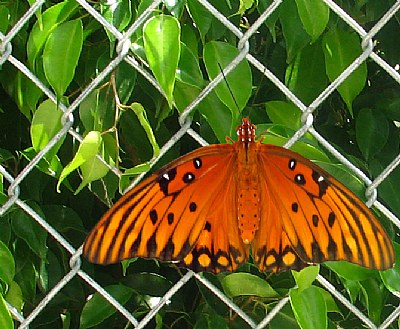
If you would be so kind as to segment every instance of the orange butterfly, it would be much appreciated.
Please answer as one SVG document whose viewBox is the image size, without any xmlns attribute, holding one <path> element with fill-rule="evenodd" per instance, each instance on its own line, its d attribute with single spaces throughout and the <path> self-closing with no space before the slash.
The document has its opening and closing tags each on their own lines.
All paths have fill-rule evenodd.
<svg viewBox="0 0 400 329">
<path fill-rule="evenodd" d="M 255 141 L 255 126 L 245 117 L 237 130 L 238 142 L 203 147 L 177 159 L 164 167 L 124 195 L 102 218 L 86 239 L 82 253 L 93 263 L 108 264 L 135 257 L 148 257 L 166 261 L 177 261 L 182 266 L 197 271 L 208 271 L 216 273 L 223 271 L 233 271 L 248 260 L 251 246 L 253 260 L 260 270 L 277 272 L 290 269 L 298 270 L 308 265 L 331 260 L 344 260 L 366 267 L 379 270 L 391 268 L 396 260 L 391 240 L 370 209 L 347 188 L 322 169 L 307 159 L 287 149 Z"/>
</svg>

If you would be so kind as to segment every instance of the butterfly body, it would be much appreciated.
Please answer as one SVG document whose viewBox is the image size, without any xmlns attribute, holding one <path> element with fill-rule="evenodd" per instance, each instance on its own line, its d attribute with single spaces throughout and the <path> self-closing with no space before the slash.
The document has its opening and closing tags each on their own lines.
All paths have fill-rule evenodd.
<svg viewBox="0 0 400 329">
<path fill-rule="evenodd" d="M 139 257 L 157 258 L 164 261 L 177 261 L 179 265 L 198 271 L 210 271 L 215 273 L 234 270 L 247 261 L 251 252 L 255 264 L 263 271 L 269 270 L 277 272 L 289 269 L 300 269 L 309 264 L 320 263 L 329 260 L 345 260 L 367 267 L 381 270 L 392 267 L 395 259 L 392 244 L 385 231 L 369 209 L 347 188 L 318 166 L 294 152 L 277 146 L 263 144 L 255 139 L 255 126 L 244 118 L 237 131 L 238 141 L 225 144 L 202 147 L 168 164 L 127 193 L 104 215 L 85 241 L 83 253 L 91 262 L 103 264 L 114 263 L 126 258 Z"/>
</svg>

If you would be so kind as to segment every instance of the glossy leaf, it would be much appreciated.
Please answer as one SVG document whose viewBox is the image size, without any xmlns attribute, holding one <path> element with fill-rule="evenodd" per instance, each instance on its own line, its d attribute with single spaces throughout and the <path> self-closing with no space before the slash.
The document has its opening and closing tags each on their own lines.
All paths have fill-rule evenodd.
<svg viewBox="0 0 400 329">
<path fill-rule="evenodd" d="M 296 5 L 295 0 L 288 0 L 283 2 L 280 6 L 279 17 L 282 26 L 282 30 L 286 43 L 286 48 L 287 56 L 286 60 L 289 64 L 302 49 L 311 42 L 311 38 L 304 29 Z"/>
<path fill-rule="evenodd" d="M 326 69 L 329 79 L 332 83 L 362 52 L 361 45 L 361 41 L 358 35 L 354 33 L 350 33 L 336 29 L 325 35 L 323 43 L 325 59 Z M 366 63 L 364 62 L 338 87 L 338 91 L 346 104 L 351 115 L 353 114 L 352 103 L 355 98 L 365 86 L 367 74 L 367 70 Z"/>
<path fill-rule="evenodd" d="M 400 246 L 397 242 L 393 242 L 394 250 L 395 248 L 396 258 L 396 262 L 394 268 L 381 272 L 380 273 L 382 279 L 387 289 L 391 292 L 396 292 L 400 291 Z"/>
<path fill-rule="evenodd" d="M 379 153 L 388 141 L 389 131 L 389 126 L 388 121 L 386 117 L 380 110 L 366 109 L 362 109 L 359 113 L 356 119 L 356 134 L 357 144 L 359 147 L 366 160 L 369 160 Z"/>
<path fill-rule="evenodd" d="M 324 2 L 317 0 L 296 0 L 296 2 L 300 18 L 306 31 L 311 37 L 313 42 L 320 36 L 325 29 L 329 20 L 329 8 Z"/>
<path fill-rule="evenodd" d="M 295 280 L 299 290 L 299 292 L 301 292 L 306 289 L 310 287 L 315 280 L 317 276 L 319 273 L 320 266 L 318 265 L 316 266 L 310 266 L 305 268 L 300 271 L 292 271 L 292 274 Z"/>
<path fill-rule="evenodd" d="M 224 80 L 220 82 L 214 90 L 220 99 L 231 111 L 233 118 L 237 119 L 240 113 L 246 105 L 251 95 L 252 82 L 251 71 L 248 62 L 244 59 L 226 76 Z M 233 59 L 239 55 L 239 51 L 237 48 L 225 43 L 217 41 L 208 42 L 204 47 L 204 60 L 209 78 L 211 80 L 221 73 L 221 69 L 223 70 Z"/>
<path fill-rule="evenodd" d="M 32 251 L 42 259 L 46 259 L 47 248 L 46 244 L 47 236 L 47 232 L 30 216 L 22 210 L 23 209 L 18 208 L 11 213 L 11 218 L 12 230 L 17 236 L 25 241 Z M 44 215 L 40 213 L 42 216 Z"/>
<path fill-rule="evenodd" d="M 79 20 L 66 22 L 56 27 L 50 35 L 45 45 L 43 52 L 43 65 L 47 80 L 54 90 L 59 98 L 63 96 L 67 88 L 73 79 L 80 55 L 83 43 L 83 31 L 82 22 Z"/>
<path fill-rule="evenodd" d="M 33 148 L 38 152 L 43 149 L 56 134 L 62 129 L 62 125 L 61 120 L 63 113 L 53 102 L 49 100 L 45 100 L 37 109 L 33 116 L 31 128 L 30 130 Z M 46 155 L 46 158 L 51 159 L 55 156 L 64 141 L 65 137 L 62 137 L 55 145 Z"/>
<path fill-rule="evenodd" d="M 249 273 L 233 273 L 224 277 L 221 283 L 225 293 L 227 296 L 232 297 L 251 295 L 262 297 L 277 297 L 278 293 L 264 280 L 257 276 L 253 275 Z"/>
<path fill-rule="evenodd" d="M 35 68 L 35 63 L 46 42 L 48 38 L 50 33 L 59 25 L 66 21 L 75 11 L 79 4 L 74 1 L 65 1 L 56 4 L 50 7 L 41 15 L 41 19 L 35 22 L 29 35 L 27 46 L 27 52 L 28 60 L 31 66 L 31 68 Z"/>
<path fill-rule="evenodd" d="M 0 293 L 0 328 L 5 329 L 13 329 L 14 327 L 13 321 L 9 310 L 8 309 L 4 299 L 3 298 L 3 297 Z"/>
<path fill-rule="evenodd" d="M 298 322 L 301 328 L 306 329 L 320 329 L 327 328 L 327 311 L 325 301 L 318 288 L 314 286 L 312 286 L 300 292 L 298 289 L 291 289 L 289 294 L 292 307 L 293 311 Z"/>
<path fill-rule="evenodd" d="M 294 130 L 299 129 L 301 124 L 301 117 L 302 113 L 300 109 L 296 106 L 290 103 L 282 101 L 271 101 L 265 103 L 266 113 L 267 111 L 268 116 L 272 122 L 277 124 L 281 124 L 290 128 Z"/>
<path fill-rule="evenodd" d="M 150 67 L 153 73 L 164 92 L 170 108 L 172 107 L 175 78 L 176 71 L 180 55 L 180 28 L 179 23 L 174 17 L 165 15 L 161 15 L 151 18 L 145 25 L 143 31 L 145 52 Z"/>
<path fill-rule="evenodd" d="M 80 328 L 84 329 L 93 327 L 99 324 L 112 315 L 116 312 L 116 308 L 106 301 L 104 299 L 100 294 L 96 292 L 89 301 L 88 300 L 83 308 L 82 313 L 80 319 Z M 118 285 L 108 286 L 103 288 L 109 293 L 119 302 L 123 305 L 127 302 L 132 295 L 132 290 L 126 286 Z"/>
<path fill-rule="evenodd" d="M 90 131 L 85 137 L 79 147 L 73 159 L 62 171 L 60 177 L 58 181 L 57 188 L 59 191 L 59 188 L 64 179 L 68 176 L 75 170 L 87 161 L 91 160 L 95 157 L 99 150 L 102 141 L 100 132 L 96 131 Z"/>
<path fill-rule="evenodd" d="M 0 270 L 0 281 L 4 281 L 7 285 L 11 284 L 15 274 L 15 262 L 13 256 L 8 248 L 6 244 L 4 244 L 0 239 L 0 265 L 1 263 Z"/>
<path fill-rule="evenodd" d="M 109 167 L 102 161 L 98 157 L 94 156 L 94 157 L 88 159 L 80 165 L 81 172 L 82 176 L 82 180 L 80 184 L 74 193 L 74 194 L 78 194 L 85 186 L 92 182 L 100 179 L 104 177 L 109 171 Z"/>
<path fill-rule="evenodd" d="M 324 54 L 322 49 L 321 42 L 317 41 L 311 45 L 306 46 L 297 54 L 292 62 L 287 66 L 285 80 L 287 85 L 294 94 L 307 105 L 311 103 L 326 87 L 328 83 L 328 79 L 326 75 Z"/>
</svg>

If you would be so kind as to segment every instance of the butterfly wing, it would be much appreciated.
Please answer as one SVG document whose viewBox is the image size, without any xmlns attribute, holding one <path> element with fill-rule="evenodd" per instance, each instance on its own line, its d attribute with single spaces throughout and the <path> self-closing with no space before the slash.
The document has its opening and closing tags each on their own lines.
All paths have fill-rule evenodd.
<svg viewBox="0 0 400 329">
<path fill-rule="evenodd" d="M 270 249 L 281 257 L 276 259 L 281 262 L 277 268 L 297 268 L 298 261 L 296 255 L 305 263 L 320 263 L 330 260 L 345 260 L 369 268 L 384 270 L 392 267 L 395 260 L 394 250 L 390 239 L 385 231 L 370 209 L 347 188 L 325 171 L 307 159 L 289 150 L 276 146 L 259 144 L 259 165 L 262 189 L 269 198 L 268 202 L 275 204 L 269 211 L 276 217 L 275 234 L 281 237 L 280 241 L 271 241 L 268 225 L 262 225 L 254 240 L 253 247 L 255 255 L 262 254 L 263 246 L 270 244 Z M 255 259 L 261 269 L 267 268 L 272 260 L 268 261 L 268 257 L 260 257 Z M 274 220 L 269 218 L 266 223 Z"/>
<path fill-rule="evenodd" d="M 123 196 L 102 218 L 90 233 L 85 242 L 83 253 L 92 263 L 107 264 L 134 257 L 148 257 L 168 261 L 182 261 L 187 267 L 196 268 L 200 265 L 207 269 L 205 256 L 210 254 L 211 263 L 226 264 L 218 253 L 229 258 L 226 267 L 231 268 L 232 257 L 227 238 L 222 234 L 223 230 L 228 231 L 226 227 L 228 215 L 232 213 L 232 209 L 217 207 L 218 200 L 225 198 L 232 200 L 227 195 L 235 192 L 229 188 L 224 187 L 230 176 L 236 160 L 236 153 L 231 144 L 205 146 L 172 162 L 142 182 Z M 230 229 L 232 241 L 238 245 L 239 234 Z M 244 255 L 244 248 L 240 245 L 236 248 L 240 254 Z M 223 224 L 215 223 L 222 216 Z M 211 234 L 212 238 L 207 240 L 207 233 Z M 220 211 L 228 211 L 223 216 Z M 189 254 L 193 257 L 190 262 L 190 256 L 185 258 Z M 237 255 L 236 259 L 242 259 Z"/>
</svg>

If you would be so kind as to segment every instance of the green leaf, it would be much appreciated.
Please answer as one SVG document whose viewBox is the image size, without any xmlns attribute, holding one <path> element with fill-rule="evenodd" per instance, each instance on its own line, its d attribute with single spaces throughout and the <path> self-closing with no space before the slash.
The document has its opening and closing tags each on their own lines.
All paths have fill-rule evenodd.
<svg viewBox="0 0 400 329">
<path fill-rule="evenodd" d="M 137 103 L 132 103 L 130 107 L 133 111 L 137 117 L 141 125 L 145 131 L 149 141 L 153 149 L 153 158 L 158 156 L 160 150 L 151 126 L 144 108 L 141 104 Z"/>
<path fill-rule="evenodd" d="M 15 273 L 15 264 L 14 259 L 11 253 L 6 244 L 4 244 L 0 239 L 0 265 L 1 263 L 0 270 L 0 280 L 4 282 L 8 285 L 10 285 L 14 277 Z"/>
<path fill-rule="evenodd" d="M 298 10 L 296 6 L 295 0 L 286 0 L 280 5 L 279 16 L 280 21 L 282 26 L 282 30 L 285 41 L 286 41 L 287 63 L 291 63 L 295 57 L 306 45 L 310 43 L 311 39 L 310 37 L 304 29 L 302 22 L 299 16 Z"/>
<path fill-rule="evenodd" d="M 206 35 L 210 29 L 211 27 L 212 22 L 214 18 L 206 8 L 196 0 L 187 0 L 187 4 L 189 13 L 195 23 L 198 30 L 200 34 L 200 36 L 203 42 L 204 43 Z"/>
<path fill-rule="evenodd" d="M 317 276 L 319 273 L 320 266 L 318 265 L 316 266 L 310 266 L 305 268 L 298 272 L 299 271 L 292 271 L 292 274 L 295 280 L 299 290 L 299 292 L 301 292 L 306 289 L 310 287 L 315 280 Z"/>
<path fill-rule="evenodd" d="M 131 5 L 130 1 L 126 0 L 118 0 L 111 3 L 104 2 L 106 3 L 101 3 L 101 12 L 105 19 L 120 31 L 122 31 L 127 27 L 130 22 L 132 18 L 132 14 Z M 106 28 L 105 30 L 110 40 L 113 41 L 115 40 L 115 36 L 110 32 Z"/>
<path fill-rule="evenodd" d="M 364 296 L 367 306 L 368 314 L 370 318 L 374 323 L 380 323 L 381 314 L 383 306 L 383 298 L 381 290 L 377 279 L 370 278 L 361 282 L 360 281 L 361 286 L 361 290 Z"/>
<path fill-rule="evenodd" d="M 103 298 L 100 294 L 96 292 L 86 303 L 83 308 L 80 319 L 80 328 L 84 329 L 93 327 L 101 323 L 115 313 L 116 309 Z M 112 285 L 103 288 L 109 293 L 119 302 L 123 305 L 129 300 L 132 295 L 132 290 L 126 286 L 118 285 Z"/>
<path fill-rule="evenodd" d="M 8 20 L 9 15 L 9 11 L 7 7 L 2 5 L 0 7 L 0 32 L 4 34 L 5 35 L 7 31 L 9 24 L 9 18 Z"/>
<path fill-rule="evenodd" d="M 311 37 L 313 42 L 320 36 L 325 29 L 329 20 L 329 8 L 324 2 L 317 0 L 295 0 L 296 2 L 300 18 L 306 31 Z"/>
<path fill-rule="evenodd" d="M 12 305 L 18 310 L 21 312 L 23 308 L 24 304 L 24 300 L 20 286 L 14 281 L 11 281 L 9 285 L 6 296 L 6 301 Z"/>
<path fill-rule="evenodd" d="M 50 35 L 45 45 L 43 52 L 43 64 L 46 77 L 59 99 L 64 95 L 64 93 L 71 82 L 74 76 L 82 48 L 83 42 L 83 31 L 82 22 L 79 20 L 66 22 L 56 27 Z"/>
<path fill-rule="evenodd" d="M 246 105 L 251 95 L 252 81 L 252 74 L 248 63 L 246 59 L 243 59 L 225 78 L 226 80 L 221 81 L 214 90 L 220 99 L 231 111 L 234 122 L 238 118 L 243 109 Z M 215 41 L 211 41 L 204 46 L 203 56 L 209 78 L 211 80 L 221 73 L 224 68 L 229 65 L 232 60 L 239 55 L 239 50 L 235 47 L 223 42 Z"/>
<path fill-rule="evenodd" d="M 99 150 L 102 140 L 100 132 L 96 131 L 90 131 L 83 140 L 78 149 L 78 150 L 73 159 L 62 171 L 59 179 L 57 185 L 57 189 L 58 193 L 61 184 L 65 178 L 87 161 L 95 157 Z"/>
<path fill-rule="evenodd" d="M 284 125 L 294 130 L 300 129 L 301 123 L 301 117 L 302 113 L 300 109 L 296 106 L 290 103 L 283 101 L 271 101 L 265 103 L 266 113 L 267 111 L 268 116 L 273 123 L 280 124 Z"/>
<path fill-rule="evenodd" d="M 214 92 L 211 92 L 197 107 L 200 112 L 205 118 L 220 142 L 223 143 L 226 141 L 226 136 L 230 136 L 232 125 L 232 116 L 230 111 L 219 99 Z M 178 111 L 182 111 L 201 93 L 201 88 L 177 80 L 175 85 L 174 96 Z"/>
<path fill-rule="evenodd" d="M 400 291 L 400 245 L 396 242 L 392 242 L 394 247 L 396 256 L 396 260 L 394 268 L 384 271 L 380 272 L 381 277 L 387 289 L 391 292 L 396 292 Z"/>
<path fill-rule="evenodd" d="M 36 254 L 42 259 L 46 259 L 47 249 L 46 243 L 47 237 L 47 232 L 30 216 L 21 209 L 19 208 L 10 213 L 11 219 L 11 223 L 13 232 L 20 238 L 24 240 L 28 245 L 32 251 Z"/>
<path fill-rule="evenodd" d="M 378 275 L 378 271 L 370 269 L 351 263 L 344 261 L 329 261 L 324 263 L 326 266 L 335 272 L 340 276 L 348 280 L 355 281 L 362 281 L 367 279 Z"/>
<path fill-rule="evenodd" d="M 2 295 L 0 293 L 0 328 L 5 329 L 13 329 L 14 327 L 13 319 L 12 318 L 9 310 Z"/>
<path fill-rule="evenodd" d="M 361 152 L 367 161 L 369 160 L 379 153 L 383 148 L 388 141 L 389 133 L 389 125 L 388 121 L 386 117 L 380 110 L 366 109 L 362 109 L 359 113 L 356 119 L 356 135 L 357 143 L 359 147 Z"/>
<path fill-rule="evenodd" d="M 33 116 L 31 128 L 30 130 L 33 148 L 37 152 L 43 149 L 54 136 L 62 129 L 62 125 L 61 120 L 63 113 L 51 100 L 45 100 L 37 109 Z M 52 159 L 56 154 L 64 141 L 65 137 L 62 137 L 53 147 L 46 155 L 46 159 Z"/>
<path fill-rule="evenodd" d="M 301 328 L 306 329 L 320 329 L 327 328 L 327 310 L 324 298 L 317 287 L 311 285 L 310 287 L 300 292 L 298 289 L 291 289 L 289 293 L 291 305 L 297 321 Z"/>
<path fill-rule="evenodd" d="M 172 288 L 172 284 L 169 280 L 162 276 L 158 274 L 152 273 L 134 273 L 128 275 L 122 279 L 122 283 L 127 286 L 131 288 L 137 292 L 141 294 L 152 296 L 163 296 L 168 290 Z"/>
<path fill-rule="evenodd" d="M 105 165 L 103 161 L 101 161 L 98 157 L 94 156 L 83 163 L 80 166 L 82 176 L 82 180 L 80 184 L 74 193 L 75 195 L 79 193 L 85 186 L 92 182 L 100 179 L 104 177 L 109 171 L 109 167 Z"/>
<path fill-rule="evenodd" d="M 306 104 L 310 104 L 326 87 L 328 83 L 328 79 L 326 75 L 324 54 L 321 43 L 318 41 L 302 49 L 288 66 L 286 70 L 285 80 L 286 84 L 293 93 Z"/>
<path fill-rule="evenodd" d="M 330 82 L 334 81 L 362 52 L 361 41 L 358 35 L 359 34 L 342 31 L 338 29 L 334 29 L 329 33 L 325 35 L 323 42 L 326 69 Z M 367 75 L 367 67 L 365 61 L 338 87 L 338 91 L 346 104 L 351 115 L 353 114 L 352 103 L 355 98 L 365 86 Z"/>
<path fill-rule="evenodd" d="M 80 5 L 75 1 L 64 1 L 48 8 L 41 16 L 41 20 L 37 20 L 33 26 L 28 38 L 27 47 L 27 51 L 28 61 L 32 69 L 35 68 L 35 62 L 46 42 L 50 33 L 60 24 L 66 20 L 74 13 L 76 8 Z"/>
<path fill-rule="evenodd" d="M 176 76 L 177 80 L 190 84 L 194 86 L 203 87 L 204 83 L 201 70 L 199 65 L 198 58 L 194 56 L 192 52 L 185 44 L 181 43 L 181 56 L 179 62 L 179 68 Z"/>
<path fill-rule="evenodd" d="M 154 75 L 165 93 L 170 109 L 172 108 L 173 98 L 173 92 L 176 72 L 180 55 L 180 28 L 179 23 L 174 17 L 165 15 L 159 15 L 148 20 L 143 29 L 144 46 L 147 59 L 150 67 Z"/>
<path fill-rule="evenodd" d="M 249 273 L 233 273 L 224 277 L 221 283 L 223 287 L 225 294 L 230 297 L 233 297 L 250 295 L 262 297 L 275 297 L 279 296 L 277 292 L 264 280 L 257 276 L 253 275 Z"/>
</svg>

